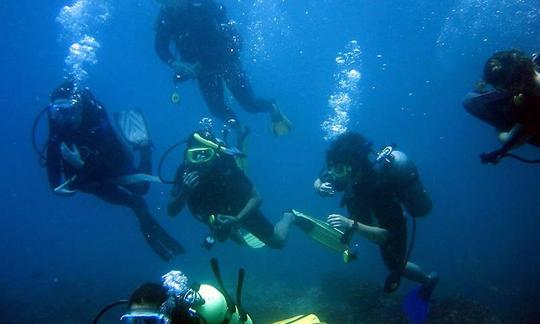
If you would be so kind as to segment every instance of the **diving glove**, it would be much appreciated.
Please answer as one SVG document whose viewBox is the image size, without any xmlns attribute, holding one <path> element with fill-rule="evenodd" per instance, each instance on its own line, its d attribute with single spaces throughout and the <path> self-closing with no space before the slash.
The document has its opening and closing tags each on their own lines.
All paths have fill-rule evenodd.
<svg viewBox="0 0 540 324">
<path fill-rule="evenodd" d="M 490 163 L 491 164 L 498 164 L 505 153 L 504 151 L 500 150 L 495 150 L 495 151 L 488 153 L 483 153 L 480 155 L 481 163 L 484 164 Z"/>
</svg>

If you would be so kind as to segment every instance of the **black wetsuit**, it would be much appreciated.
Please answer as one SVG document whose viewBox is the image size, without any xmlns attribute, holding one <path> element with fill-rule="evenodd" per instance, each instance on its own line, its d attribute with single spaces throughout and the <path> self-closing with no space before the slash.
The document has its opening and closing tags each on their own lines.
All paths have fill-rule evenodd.
<svg viewBox="0 0 540 324">
<path fill-rule="evenodd" d="M 193 189 L 187 198 L 187 204 L 189 209 L 193 216 L 208 225 L 213 226 L 209 220 L 210 216 L 226 215 L 235 216 L 241 211 L 252 196 L 253 185 L 243 172 L 236 164 L 235 159 L 228 155 L 222 155 L 217 162 L 208 170 L 188 168 L 184 165 L 180 165 L 176 175 L 177 184 L 172 189 L 171 196 L 176 197 L 180 195 L 183 189 L 183 183 L 182 181 L 184 172 L 199 171 L 199 185 Z M 269 246 L 274 246 L 272 239 L 274 232 L 274 227 L 270 221 L 269 222 L 258 208 L 244 217 L 240 224 L 244 229 L 251 233 Z M 215 233 L 218 239 L 222 235 L 222 239 L 228 238 L 229 232 L 220 233 L 219 230 Z"/>
<path fill-rule="evenodd" d="M 514 101 L 514 95 L 508 92 L 493 90 L 492 91 L 480 92 L 476 91 L 468 93 L 463 102 L 465 109 L 472 115 L 501 131 L 508 132 L 517 124 L 523 124 L 525 128 L 532 136 L 527 143 L 540 147 L 540 96 L 534 95 L 525 96 L 522 104 L 516 105 Z"/>
<path fill-rule="evenodd" d="M 133 166 L 131 158 L 126 148 L 120 141 L 109 122 L 106 112 L 101 104 L 93 97 L 89 91 L 85 90 L 81 96 L 82 103 L 82 121 L 80 126 L 74 130 L 58 127 L 51 120 L 49 140 L 47 150 L 47 168 L 50 186 L 54 189 L 61 184 L 62 172 L 67 180 L 76 175 L 75 181 L 70 185 L 69 189 L 91 193 L 111 203 L 130 206 L 142 204 L 140 195 L 144 195 L 149 189 L 149 183 L 142 183 L 131 185 L 126 187 L 133 195 L 121 189 L 114 183 L 115 179 L 122 176 L 140 172 L 145 173 L 151 173 L 151 157 L 149 151 L 141 160 L 141 166 L 137 169 Z M 69 146 L 75 145 L 79 151 L 85 164 L 79 171 L 63 160 L 61 154 L 61 146 L 62 142 Z"/>
<path fill-rule="evenodd" d="M 178 58 L 170 51 L 170 43 L 173 43 L 179 55 L 184 62 L 200 64 L 201 70 L 197 78 L 198 83 L 205 101 L 210 109 L 211 114 L 224 121 L 236 118 L 235 114 L 225 102 L 224 91 L 224 83 L 242 107 L 250 113 L 265 112 L 270 112 L 272 108 L 272 102 L 255 96 L 239 58 L 241 43 L 240 35 L 226 16 L 225 9 L 222 5 L 212 0 L 206 0 L 196 1 L 188 0 L 177 7 L 163 7 L 160 12 L 156 24 L 155 49 L 160 59 L 169 65 Z"/>
<path fill-rule="evenodd" d="M 76 129 L 62 128 L 57 125 L 49 118 L 50 133 L 47 149 L 47 169 L 50 187 L 54 189 L 62 183 L 62 173 L 66 180 L 76 176 L 67 189 L 80 191 L 92 194 L 112 204 L 126 206 L 133 210 L 139 222 L 146 241 L 163 259 L 168 260 L 175 254 L 183 252 L 183 248 L 154 220 L 143 197 L 149 189 L 149 183 L 138 183 L 121 186 L 114 181 L 119 177 L 136 173 L 151 173 L 151 148 L 141 150 L 141 156 L 139 168 L 134 167 L 129 153 L 114 131 L 108 119 L 105 109 L 92 95 L 88 90 L 82 90 L 80 97 L 82 108 L 82 118 L 80 126 Z M 63 142 L 71 148 L 74 144 L 79 151 L 84 164 L 81 169 L 77 169 L 64 161 L 61 154 L 61 146 Z"/>
<path fill-rule="evenodd" d="M 382 256 L 385 264 L 392 273 L 400 273 L 403 269 L 407 251 L 407 230 L 404 207 L 412 217 L 421 217 L 426 215 L 432 210 L 432 202 L 424 188 L 415 169 L 404 178 L 396 175 L 391 164 L 377 164 L 369 173 L 363 175 L 361 179 L 348 188 L 343 196 L 342 205 L 346 206 L 350 218 L 367 225 L 374 225 L 374 217 L 377 222 L 376 226 L 380 227 L 388 231 L 388 240 L 380 246 Z"/>
</svg>

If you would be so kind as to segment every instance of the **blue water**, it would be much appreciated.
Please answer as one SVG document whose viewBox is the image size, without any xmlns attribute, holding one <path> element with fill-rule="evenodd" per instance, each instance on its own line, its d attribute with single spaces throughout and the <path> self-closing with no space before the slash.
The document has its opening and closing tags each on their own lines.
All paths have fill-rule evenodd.
<svg viewBox="0 0 540 324">
<path fill-rule="evenodd" d="M 362 52 L 358 68 L 362 75 L 350 113 L 349 129 L 363 133 L 379 146 L 394 142 L 415 161 L 435 204 L 433 212 L 419 223 L 413 259 L 428 271 L 437 270 L 442 276 L 436 295 L 461 294 L 480 301 L 508 320 L 515 321 L 540 308 L 538 297 L 540 258 L 538 251 L 540 222 L 540 168 L 506 160 L 496 166 L 480 165 L 478 154 L 498 146 L 493 130 L 464 112 L 460 101 L 481 77 L 483 63 L 494 51 L 516 47 L 532 54 L 540 43 L 540 10 L 537 0 L 383 1 L 310 1 L 228 0 L 223 2 L 246 39 L 242 59 L 257 94 L 275 98 L 294 124 L 294 131 L 286 137 L 276 138 L 270 133 L 268 116 L 246 114 L 234 103 L 234 109 L 253 132 L 250 140 L 248 174 L 264 200 L 263 211 L 274 222 L 285 208 L 296 208 L 321 217 L 332 212 L 345 212 L 338 208 L 338 199 L 320 199 L 311 187 L 323 163 L 327 143 L 320 125 L 332 111 L 327 100 L 335 89 L 336 57 L 352 39 L 357 41 Z M 331 270 L 356 274 L 359 281 L 383 282 L 386 272 L 376 247 L 358 239 L 360 261 L 345 266 L 337 256 L 310 242 L 301 232 L 293 228 L 287 247 L 282 251 L 242 249 L 229 243 L 216 246 L 210 253 L 199 247 L 206 230 L 186 212 L 169 219 L 165 209 L 170 187 L 156 184 L 146 198 L 157 220 L 190 251 L 166 264 L 147 247 L 129 210 L 80 194 L 68 199 L 51 195 L 44 169 L 40 168 L 30 143 L 30 130 L 36 114 L 48 103 L 48 94 L 64 78 L 68 41 L 60 37 L 64 28 L 55 20 L 60 10 L 70 2 L 21 0 L 0 2 L 0 67 L 0 103 L 1 111 L 0 166 L 2 213 L 0 232 L 0 322 L 72 323 L 89 321 L 101 306 L 115 299 L 127 297 L 139 283 L 154 280 L 172 268 L 183 270 L 191 279 L 202 281 L 212 278 L 207 260 L 212 256 L 220 258 L 225 277 L 234 278 L 237 267 L 246 267 L 248 281 L 293 283 L 308 286 L 318 284 L 320 275 Z M 85 83 L 110 112 L 139 107 L 145 113 L 155 147 L 154 162 L 174 142 L 185 138 L 208 113 L 194 82 L 180 85 L 181 105 L 169 102 L 173 88 L 170 71 L 158 59 L 153 49 L 154 21 L 159 8 L 154 1 L 119 0 L 110 2 L 110 17 L 91 31 L 100 44 L 95 65 L 90 65 Z M 172 176 L 181 153 L 166 165 L 165 172 Z M 539 151 L 526 146 L 518 151 L 526 156 L 538 156 Z M 39 127 L 39 139 L 46 137 L 46 127 Z"/>
</svg>

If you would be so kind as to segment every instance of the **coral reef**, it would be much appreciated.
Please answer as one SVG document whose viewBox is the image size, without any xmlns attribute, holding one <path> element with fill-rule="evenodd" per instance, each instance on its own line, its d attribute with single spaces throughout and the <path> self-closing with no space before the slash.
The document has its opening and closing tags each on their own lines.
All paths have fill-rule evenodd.
<svg viewBox="0 0 540 324">
<path fill-rule="evenodd" d="M 343 273 L 327 273 L 321 279 L 320 285 L 307 287 L 295 282 L 296 287 L 286 282 L 275 282 L 269 285 L 261 282 L 250 283 L 245 294 L 245 304 L 249 311 L 258 322 L 267 323 L 301 314 L 315 313 L 326 323 L 354 324 L 375 323 L 381 324 L 400 323 L 408 323 L 401 307 L 404 295 L 399 293 L 385 294 L 379 284 L 359 281 L 357 277 L 344 275 Z M 459 324 L 476 323 L 489 323 L 497 324 L 502 322 L 496 315 L 485 306 L 463 296 L 458 295 L 436 298 L 432 301 L 431 308 L 427 323 Z"/>
</svg>

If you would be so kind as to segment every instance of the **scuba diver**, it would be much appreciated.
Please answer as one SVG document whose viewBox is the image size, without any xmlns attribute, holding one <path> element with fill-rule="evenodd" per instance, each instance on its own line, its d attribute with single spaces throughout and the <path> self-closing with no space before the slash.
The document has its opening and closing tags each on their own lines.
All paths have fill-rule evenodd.
<svg viewBox="0 0 540 324">
<path fill-rule="evenodd" d="M 279 136 L 287 134 L 291 128 L 291 123 L 280 110 L 274 101 L 256 97 L 240 61 L 241 38 L 236 29 L 233 22 L 228 19 L 223 5 L 211 0 L 157 0 L 162 5 L 156 24 L 155 48 L 160 60 L 167 64 L 174 72 L 174 82 L 179 83 L 189 80 L 196 79 L 204 99 L 212 115 L 225 122 L 234 122 L 234 128 L 238 135 L 239 145 L 242 149 L 242 141 L 248 133 L 247 129 L 238 122 L 235 114 L 225 102 L 224 83 L 242 108 L 251 113 L 258 113 L 265 112 L 270 114 L 274 134 Z M 178 55 L 171 53 L 170 45 L 172 42 Z"/>
<path fill-rule="evenodd" d="M 369 157 L 372 144 L 366 141 L 364 137 L 354 132 L 347 132 L 336 138 L 331 144 L 326 153 L 326 165 L 319 178 L 315 180 L 314 187 L 321 196 L 331 196 L 338 192 L 344 192 L 340 205 L 347 208 L 349 217 L 336 214 L 329 215 L 327 221 L 331 226 L 345 230 L 343 240 L 350 240 L 351 236 L 356 233 L 374 243 L 379 245 L 383 260 L 390 272 L 385 281 L 384 290 L 388 293 L 395 291 L 399 286 L 401 276 L 421 284 L 418 294 L 426 303 L 439 280 L 438 274 L 434 272 L 428 275 L 417 265 L 409 260 L 415 233 L 415 217 L 425 217 L 432 209 L 432 201 L 423 186 L 415 165 L 405 154 L 388 145 L 373 162 Z M 407 248 L 407 227 L 405 211 L 413 217 L 413 235 L 409 248 Z"/>
<path fill-rule="evenodd" d="M 94 195 L 99 198 L 112 204 L 125 206 L 131 209 L 138 220 L 145 239 L 152 249 L 163 259 L 167 261 L 177 254 L 184 252 L 183 247 L 173 238 L 154 220 L 143 197 L 149 189 L 152 149 L 144 119 L 141 113 L 134 110 L 116 114 L 118 126 L 122 136 L 114 131 L 103 105 L 97 101 L 88 89 L 79 89 L 73 81 L 66 81 L 51 93 L 50 104 L 44 111 L 48 114 L 49 133 L 45 158 L 49 184 L 55 195 L 70 196 L 79 191 Z M 131 154 L 127 144 L 140 153 L 139 168 L 134 167 Z"/>
<path fill-rule="evenodd" d="M 295 215 L 291 212 L 284 212 L 281 220 L 274 225 L 266 218 L 260 210 L 262 200 L 256 191 L 253 185 L 238 165 L 236 159 L 243 155 L 236 149 L 230 149 L 207 130 L 193 133 L 186 142 L 186 149 L 184 153 L 184 161 L 177 170 L 168 206 L 168 213 L 172 216 L 177 215 L 187 204 L 192 215 L 210 228 L 211 232 L 204 241 L 203 246 L 210 248 L 216 241 L 223 241 L 229 238 L 238 244 L 246 244 L 255 248 L 266 245 L 272 248 L 280 249 L 284 246 L 291 225 L 294 221 Z M 251 245 L 254 240 L 256 246 Z"/>
<path fill-rule="evenodd" d="M 112 303 L 101 310 L 94 319 L 92 323 L 97 324 L 102 316 L 113 307 L 128 304 L 128 311 L 120 319 L 123 323 L 136 324 L 244 324 L 252 324 L 253 321 L 242 306 L 241 299 L 245 273 L 244 269 L 239 269 L 236 296 L 236 301 L 232 298 L 224 287 L 217 260 L 212 258 L 211 265 L 218 284 L 218 288 L 206 283 L 190 283 L 187 277 L 181 271 L 173 270 L 161 277 L 161 284 L 149 282 L 140 286 L 134 291 L 129 300 L 122 300 Z M 317 316 L 313 314 L 295 316 L 288 319 L 272 323 L 273 324 L 322 324 Z"/>
<path fill-rule="evenodd" d="M 482 164 L 490 163 L 495 164 L 505 157 L 512 157 L 527 163 L 540 163 L 540 160 L 529 160 L 507 152 L 525 143 L 540 147 L 540 54 L 535 54 L 530 57 L 518 50 L 498 51 L 488 59 L 484 67 L 484 84 L 492 85 L 493 89 L 487 90 L 482 88 L 468 94 L 465 98 L 463 104 L 469 113 L 496 128 L 499 132 L 498 138 L 502 145 L 499 149 L 481 155 Z"/>
</svg>

